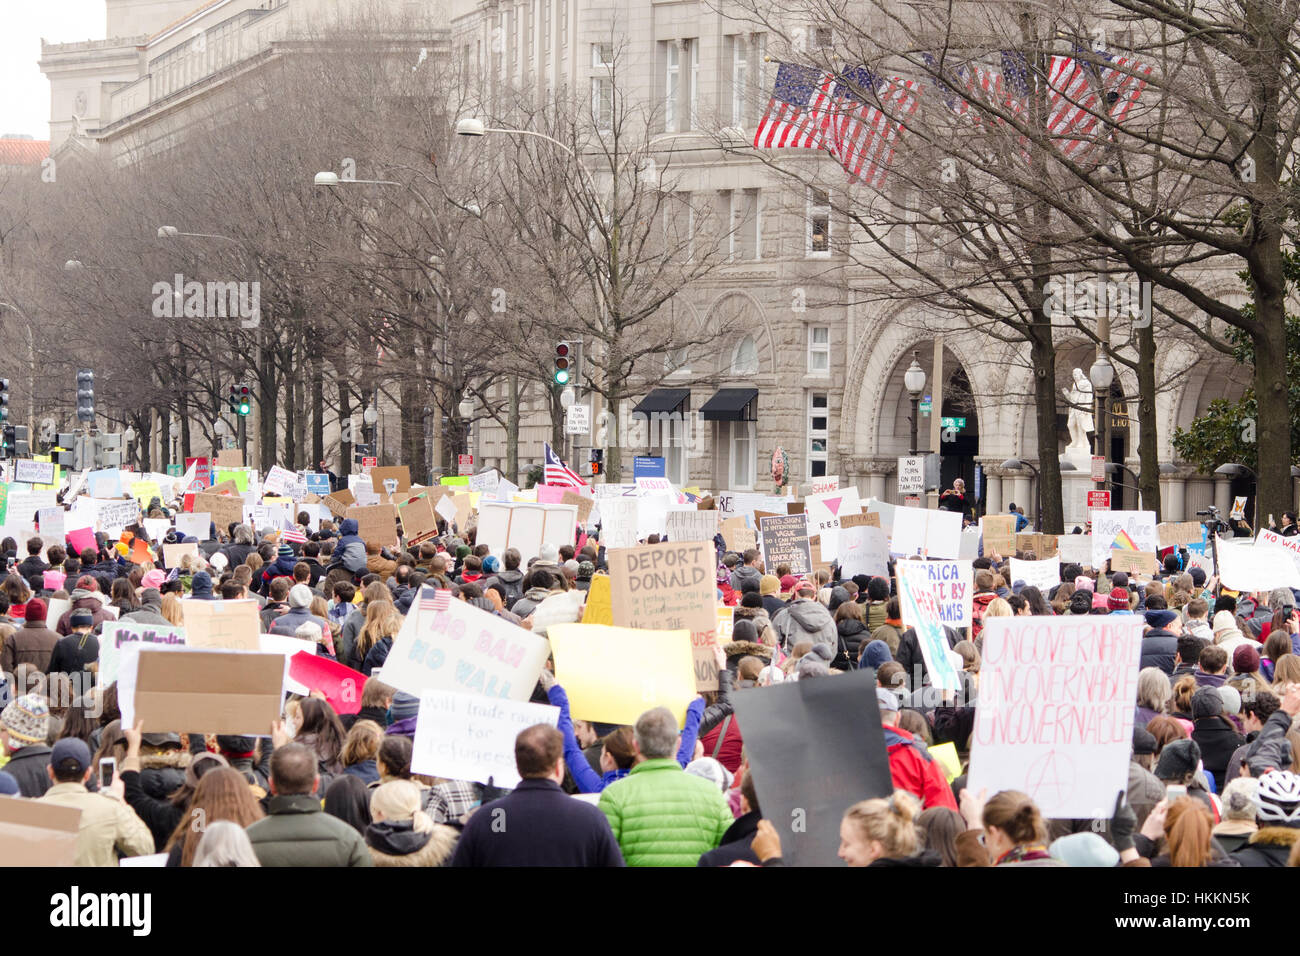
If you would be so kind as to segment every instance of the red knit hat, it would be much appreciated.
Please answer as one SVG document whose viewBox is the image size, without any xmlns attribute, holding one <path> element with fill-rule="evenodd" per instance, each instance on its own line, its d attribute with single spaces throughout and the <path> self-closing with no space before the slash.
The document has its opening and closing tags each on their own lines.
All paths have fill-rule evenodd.
<svg viewBox="0 0 1300 956">
<path fill-rule="evenodd" d="M 38 598 L 32 598 L 26 604 L 24 618 L 26 622 L 42 622 L 46 620 L 47 616 L 47 607 L 44 601 Z"/>
<path fill-rule="evenodd" d="M 1110 610 L 1129 610 L 1129 592 L 1124 588 L 1117 588 L 1111 590 L 1107 603 Z"/>
</svg>

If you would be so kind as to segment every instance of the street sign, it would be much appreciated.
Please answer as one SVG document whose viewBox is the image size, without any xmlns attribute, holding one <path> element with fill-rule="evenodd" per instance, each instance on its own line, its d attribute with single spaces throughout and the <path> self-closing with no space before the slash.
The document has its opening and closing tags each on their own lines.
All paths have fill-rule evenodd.
<svg viewBox="0 0 1300 956">
<path fill-rule="evenodd" d="M 568 407 L 565 418 L 566 428 L 566 434 L 575 435 L 589 435 L 591 425 L 591 410 L 589 405 L 576 403 Z"/>
<path fill-rule="evenodd" d="M 363 468 L 370 468 L 377 467 L 378 461 L 377 457 L 362 457 L 361 463 Z"/>
<path fill-rule="evenodd" d="M 919 496 L 911 495 L 904 497 L 903 504 L 906 507 L 911 507 L 915 508 L 920 506 L 920 500 Z"/>
<path fill-rule="evenodd" d="M 474 474 L 473 461 L 473 456 L 468 454 L 458 455 L 458 475 L 466 476 Z"/>
<path fill-rule="evenodd" d="M 1092 456 L 1091 461 L 1091 479 L 1096 483 L 1105 481 L 1105 466 L 1106 462 L 1104 456 Z"/>
<path fill-rule="evenodd" d="M 898 491 L 900 495 L 920 494 L 924 489 L 924 458 L 920 456 L 912 457 L 903 456 L 898 458 Z"/>
<path fill-rule="evenodd" d="M 166 471 L 167 475 L 173 477 L 182 477 L 184 472 L 181 464 L 167 464 Z"/>
<path fill-rule="evenodd" d="M 965 417 L 943 417 L 941 420 L 941 428 L 965 429 L 967 421 Z"/>
<path fill-rule="evenodd" d="M 1087 510 L 1110 510 L 1111 506 L 1111 491 L 1089 491 L 1087 494 Z"/>
<path fill-rule="evenodd" d="M 633 474 L 634 482 L 637 478 L 648 477 L 666 477 L 666 459 L 658 456 L 634 456 L 633 463 Z"/>
<path fill-rule="evenodd" d="M 931 401 L 924 401 L 919 404 L 919 412 L 928 415 L 931 411 Z"/>
</svg>

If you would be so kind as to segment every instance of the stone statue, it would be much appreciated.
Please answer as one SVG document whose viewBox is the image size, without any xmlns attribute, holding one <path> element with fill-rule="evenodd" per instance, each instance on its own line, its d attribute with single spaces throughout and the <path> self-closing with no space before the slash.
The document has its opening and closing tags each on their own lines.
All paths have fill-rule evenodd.
<svg viewBox="0 0 1300 956">
<path fill-rule="evenodd" d="M 1067 423 L 1070 440 L 1063 457 L 1073 460 L 1090 460 L 1091 452 L 1087 437 L 1088 433 L 1094 430 L 1094 420 L 1090 410 L 1093 402 L 1093 387 L 1082 369 L 1076 368 L 1072 371 L 1073 385 L 1063 393 L 1070 404 Z"/>
</svg>

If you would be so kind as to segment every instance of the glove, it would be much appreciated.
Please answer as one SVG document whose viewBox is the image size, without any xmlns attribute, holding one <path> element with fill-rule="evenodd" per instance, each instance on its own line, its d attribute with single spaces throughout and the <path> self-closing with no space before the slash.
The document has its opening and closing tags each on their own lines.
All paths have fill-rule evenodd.
<svg viewBox="0 0 1300 956">
<path fill-rule="evenodd" d="M 1112 842 L 1116 850 L 1120 852 L 1133 848 L 1135 844 L 1134 833 L 1137 827 L 1137 816 L 1133 809 L 1125 802 L 1122 791 L 1117 799 L 1115 812 L 1110 822 Z"/>
</svg>

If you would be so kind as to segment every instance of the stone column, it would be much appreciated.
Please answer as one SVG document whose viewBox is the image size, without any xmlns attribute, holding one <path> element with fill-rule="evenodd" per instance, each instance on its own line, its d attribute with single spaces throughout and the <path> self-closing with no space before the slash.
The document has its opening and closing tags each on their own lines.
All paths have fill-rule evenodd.
<svg viewBox="0 0 1300 956">
<path fill-rule="evenodd" d="M 1222 520 L 1227 521 L 1233 504 L 1229 477 L 1225 476 L 1215 476 L 1214 503 L 1221 513 Z"/>
<path fill-rule="evenodd" d="M 1187 478 L 1180 474 L 1161 479 L 1162 489 L 1162 517 L 1164 521 L 1176 522 L 1188 520 L 1186 502 Z"/>
<path fill-rule="evenodd" d="M 1001 475 L 990 474 L 986 471 L 984 478 L 986 489 L 986 503 L 985 510 L 987 514 L 1001 514 L 1005 509 L 1003 503 L 1003 479 Z"/>
</svg>

